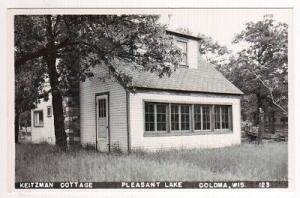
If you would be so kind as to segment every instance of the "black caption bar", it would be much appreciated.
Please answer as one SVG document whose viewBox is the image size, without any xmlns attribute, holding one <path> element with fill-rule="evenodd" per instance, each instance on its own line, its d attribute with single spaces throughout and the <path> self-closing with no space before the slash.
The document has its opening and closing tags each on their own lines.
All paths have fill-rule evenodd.
<svg viewBox="0 0 300 198">
<path fill-rule="evenodd" d="M 229 181 L 231 182 L 225 181 L 203 182 L 182 182 L 178 181 L 174 182 L 166 181 L 160 181 L 152 182 L 145 181 L 141 182 L 15 182 L 15 189 L 109 189 L 114 188 L 118 189 L 122 188 L 129 189 L 127 188 L 138 189 L 176 189 L 180 188 L 185 189 L 231 189 L 254 188 L 288 188 L 288 181 Z"/>
</svg>

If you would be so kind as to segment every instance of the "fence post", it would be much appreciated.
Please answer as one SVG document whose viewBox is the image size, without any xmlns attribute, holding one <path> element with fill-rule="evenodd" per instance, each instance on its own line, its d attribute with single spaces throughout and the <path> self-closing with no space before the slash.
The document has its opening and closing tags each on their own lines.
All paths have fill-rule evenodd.
<svg viewBox="0 0 300 198">
<path fill-rule="evenodd" d="M 265 129 L 264 124 L 265 124 L 264 121 L 264 112 L 261 107 L 260 109 L 259 107 L 259 122 L 258 137 L 258 144 L 262 144 L 262 142 L 264 131 L 264 127 Z"/>
</svg>

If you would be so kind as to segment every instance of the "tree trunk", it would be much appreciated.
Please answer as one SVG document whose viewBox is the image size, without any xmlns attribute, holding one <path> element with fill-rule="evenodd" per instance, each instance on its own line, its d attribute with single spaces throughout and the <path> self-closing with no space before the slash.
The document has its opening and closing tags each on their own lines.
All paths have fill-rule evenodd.
<svg viewBox="0 0 300 198">
<path fill-rule="evenodd" d="M 259 112 L 260 114 L 260 109 L 262 106 L 262 98 L 260 93 L 259 92 L 261 91 L 258 91 L 258 93 L 256 93 L 257 100 L 257 104 L 256 117 L 255 122 L 256 122 L 255 124 L 256 126 L 259 125 L 260 121 L 260 116 Z"/>
<path fill-rule="evenodd" d="M 50 15 L 46 15 L 45 20 L 46 18 L 46 22 L 47 40 L 48 40 L 47 47 L 48 50 L 47 55 L 44 56 L 44 60 L 46 61 L 48 71 L 50 82 L 52 97 L 52 102 L 54 121 L 54 125 L 56 144 L 57 145 L 61 147 L 66 148 L 67 146 L 67 139 L 66 141 L 67 136 L 65 132 L 64 125 L 64 118 L 62 102 L 62 95 L 59 89 L 59 83 L 58 79 L 59 77 L 58 73 L 56 69 L 56 63 L 57 51 L 55 47 L 55 39 L 52 20 L 52 16 Z"/>
<path fill-rule="evenodd" d="M 55 51 L 51 53 L 46 57 L 45 58 L 47 65 L 50 81 L 51 90 L 52 96 L 52 104 L 53 108 L 54 124 L 55 133 L 56 145 L 57 145 L 64 148 L 67 146 L 67 142 L 66 138 L 67 136 L 65 132 L 64 125 L 64 118 L 62 102 L 62 96 L 60 91 L 58 87 L 58 74 L 56 68 L 56 55 Z"/>
<path fill-rule="evenodd" d="M 271 133 L 274 134 L 275 134 L 275 130 L 276 132 L 275 127 L 275 121 L 274 123 L 275 113 L 273 109 L 271 112 Z"/>
<path fill-rule="evenodd" d="M 18 139 L 19 131 L 19 114 L 16 108 L 15 109 L 15 124 L 14 122 L 15 130 L 15 143 L 19 143 L 19 137 Z"/>
<path fill-rule="evenodd" d="M 262 143 L 264 132 L 264 112 L 261 107 L 260 109 L 259 107 L 259 123 L 258 136 L 257 138 L 258 144 L 262 144 L 263 142 Z"/>
</svg>

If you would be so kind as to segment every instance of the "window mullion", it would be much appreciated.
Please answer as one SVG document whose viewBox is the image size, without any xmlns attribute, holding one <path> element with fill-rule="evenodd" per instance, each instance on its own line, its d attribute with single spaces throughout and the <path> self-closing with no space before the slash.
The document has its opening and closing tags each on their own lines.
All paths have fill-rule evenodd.
<svg viewBox="0 0 300 198">
<path fill-rule="evenodd" d="M 157 132 L 157 111 L 156 107 L 157 107 L 155 103 L 154 106 L 154 131 Z"/>
<path fill-rule="evenodd" d="M 223 129 L 222 122 L 222 105 L 220 108 L 220 129 Z"/>
<path fill-rule="evenodd" d="M 169 114 L 170 110 L 169 106 L 171 105 L 167 104 L 166 106 L 166 133 L 170 133 L 170 123 L 169 125 L 170 121 L 169 123 L 170 119 L 170 112 Z"/>
<path fill-rule="evenodd" d="M 201 104 L 200 109 L 200 114 L 201 126 L 201 130 L 203 130 L 203 107 Z"/>
<path fill-rule="evenodd" d="M 172 129 L 171 126 L 172 128 L 172 123 L 170 122 L 172 122 L 171 118 L 172 114 L 171 109 L 171 104 L 168 104 L 169 108 L 169 120 L 168 118 L 169 122 L 169 125 L 168 123 L 169 128 L 169 132 L 170 134 Z"/>
<path fill-rule="evenodd" d="M 181 105 L 178 105 L 178 113 L 179 117 L 178 121 L 179 123 L 179 131 L 181 131 Z"/>
<path fill-rule="evenodd" d="M 195 131 L 195 127 L 194 124 L 195 126 L 194 115 L 194 104 L 192 104 L 191 107 L 191 114 L 190 112 L 191 116 L 191 131 L 194 132 Z"/>
<path fill-rule="evenodd" d="M 211 131 L 214 131 L 215 127 L 215 105 L 212 105 L 211 110 Z"/>
</svg>

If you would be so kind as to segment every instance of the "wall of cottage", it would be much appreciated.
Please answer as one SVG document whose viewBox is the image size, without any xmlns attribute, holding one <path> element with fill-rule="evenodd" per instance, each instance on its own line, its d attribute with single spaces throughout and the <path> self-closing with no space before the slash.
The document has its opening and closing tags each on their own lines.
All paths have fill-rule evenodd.
<svg viewBox="0 0 300 198">
<path fill-rule="evenodd" d="M 42 98 L 39 104 L 38 103 L 36 108 L 31 111 L 31 126 L 32 130 L 31 134 L 32 142 L 35 143 L 41 143 L 46 142 L 50 144 L 55 144 L 55 140 L 54 121 L 52 103 L 52 97 L 53 96 L 49 95 L 49 99 L 45 102 Z M 79 98 L 75 96 L 69 96 L 63 98 L 63 107 L 64 115 L 65 131 L 68 137 L 68 143 L 71 145 L 80 143 L 80 126 L 79 103 Z M 34 126 L 34 111 L 43 111 L 44 122 L 42 126 Z M 51 116 L 47 116 L 47 108 L 51 106 Z"/>
<path fill-rule="evenodd" d="M 241 142 L 240 111 L 240 98 L 237 96 L 231 96 L 208 94 L 186 94 L 163 92 L 143 92 L 130 95 L 129 99 L 130 103 L 129 120 L 130 118 L 130 145 L 132 149 L 140 149 L 152 151 L 163 149 L 182 148 L 210 148 L 223 147 L 235 145 L 239 145 Z M 218 134 L 214 133 L 209 134 L 209 132 L 201 134 L 187 135 L 171 136 L 173 135 L 161 136 L 144 136 L 144 102 L 146 101 L 170 103 L 203 104 L 221 104 L 232 105 L 233 129 L 231 133 Z"/>
<path fill-rule="evenodd" d="M 123 151 L 128 151 L 127 122 L 127 114 L 126 93 L 125 89 L 112 77 L 108 79 L 103 80 L 99 80 L 100 76 L 95 76 L 94 78 L 88 79 L 84 82 L 80 82 L 80 134 L 81 144 L 85 146 L 89 145 L 96 147 L 96 94 L 108 93 L 109 101 L 109 122 L 110 150 L 119 149 Z M 105 76 L 108 71 L 99 69 L 99 71 L 93 73 Z"/>
<path fill-rule="evenodd" d="M 41 102 L 37 104 L 36 108 L 31 110 L 31 141 L 34 143 L 43 143 L 45 142 L 51 144 L 55 144 L 55 140 L 54 125 L 53 112 L 51 108 L 51 116 L 48 117 L 47 114 L 47 107 L 51 106 L 52 108 L 52 98 L 50 95 L 48 101 L 43 101 L 45 100 L 41 99 Z M 37 111 L 42 111 L 43 113 L 43 119 L 44 121 L 42 126 L 35 126 L 34 123 L 34 112 Z"/>
</svg>

